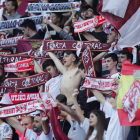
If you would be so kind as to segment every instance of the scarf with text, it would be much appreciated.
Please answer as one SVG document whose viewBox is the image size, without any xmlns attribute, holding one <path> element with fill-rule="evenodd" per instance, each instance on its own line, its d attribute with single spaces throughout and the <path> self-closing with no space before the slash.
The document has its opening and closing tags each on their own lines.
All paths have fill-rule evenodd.
<svg viewBox="0 0 140 140">
<path fill-rule="evenodd" d="M 68 2 L 64 2 L 66 3 L 28 3 L 28 7 L 26 11 L 26 12 L 31 13 L 35 13 L 50 12 L 68 12 L 72 10 L 77 11 L 78 11 L 81 9 L 79 8 L 80 2 L 70 2 L 72 3 Z"/>
<path fill-rule="evenodd" d="M 0 96 L 1 98 L 4 94 L 13 93 L 15 89 L 10 87 L 8 87 L 0 86 Z"/>
<path fill-rule="evenodd" d="M 23 72 L 30 71 L 34 71 L 34 67 L 35 66 L 31 65 L 30 64 L 33 59 L 31 58 L 23 60 L 17 62 L 6 64 L 5 63 L 4 68 L 5 72 Z"/>
<path fill-rule="evenodd" d="M 96 89 L 102 91 L 112 91 L 116 92 L 118 90 L 119 86 L 119 85 L 115 83 L 114 79 L 108 79 L 96 78 L 86 77 L 85 81 L 82 87 L 85 88 L 92 89 Z"/>
<path fill-rule="evenodd" d="M 90 29 L 100 25 L 108 21 L 101 15 L 95 18 L 90 19 L 77 22 L 75 22 L 74 27 L 74 32 L 77 33 L 89 30 Z"/>
<path fill-rule="evenodd" d="M 14 87 L 12 88 L 16 87 L 18 91 L 19 90 L 35 87 L 43 84 L 44 84 L 51 78 L 50 74 L 46 72 L 41 72 L 43 73 L 33 75 L 33 76 L 24 77 L 20 78 L 9 78 L 5 79 L 5 80 L 2 84 L 2 86 L 7 87 Z"/>
</svg>

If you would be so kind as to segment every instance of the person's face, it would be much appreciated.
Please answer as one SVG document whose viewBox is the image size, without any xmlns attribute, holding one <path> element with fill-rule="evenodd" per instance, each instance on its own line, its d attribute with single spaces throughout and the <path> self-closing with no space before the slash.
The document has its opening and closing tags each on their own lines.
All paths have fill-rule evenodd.
<svg viewBox="0 0 140 140">
<path fill-rule="evenodd" d="M 63 62 L 64 60 L 64 66 L 66 66 L 66 67 L 71 65 L 75 60 L 75 58 L 72 54 L 68 55 L 69 54 L 64 53 Z"/>
<path fill-rule="evenodd" d="M 33 124 L 33 131 L 37 133 L 43 132 L 41 131 L 43 130 L 42 127 L 41 120 L 40 116 L 35 116 Z"/>
<path fill-rule="evenodd" d="M 18 77 L 23 77 L 30 76 L 25 72 L 19 72 L 18 75 Z"/>
<path fill-rule="evenodd" d="M 107 39 L 107 43 L 112 43 L 116 41 L 116 36 L 118 35 L 114 32 L 112 31 L 108 34 Z"/>
<path fill-rule="evenodd" d="M 12 11 L 13 9 L 14 11 L 15 6 L 12 6 L 12 2 L 10 0 L 8 3 L 7 1 L 6 10 L 7 8 L 7 13 L 11 13 Z"/>
<path fill-rule="evenodd" d="M 125 54 L 119 54 L 118 63 L 118 67 L 120 67 L 121 68 L 125 60 L 127 60 L 127 55 Z"/>
<path fill-rule="evenodd" d="M 95 127 L 97 124 L 97 120 L 98 120 L 96 115 L 93 113 L 91 113 L 89 118 L 90 126 Z"/>
<path fill-rule="evenodd" d="M 83 79 L 85 78 L 85 70 L 83 69 L 84 70 L 80 69 L 78 70 Z"/>
<path fill-rule="evenodd" d="M 116 67 L 117 62 L 115 60 L 113 63 L 113 59 L 110 57 L 109 57 L 105 59 L 105 62 L 107 70 L 111 71 L 114 67 Z"/>
<path fill-rule="evenodd" d="M 52 77 L 56 76 L 57 72 L 57 71 L 56 67 L 51 66 L 47 66 L 49 67 L 46 67 L 46 70 L 51 76 Z"/>
<path fill-rule="evenodd" d="M 29 129 L 33 129 L 33 124 L 31 119 L 29 118 L 31 117 L 25 117 L 22 121 L 23 128 L 24 127 Z"/>
<path fill-rule="evenodd" d="M 86 11 L 86 19 L 93 18 L 94 17 L 93 10 L 90 8 L 89 7 Z"/>
<path fill-rule="evenodd" d="M 2 65 L 0 65 L 0 80 L 4 75 L 4 69 Z"/>
<path fill-rule="evenodd" d="M 82 11 L 81 14 L 81 18 L 85 20 L 86 18 L 86 11 Z"/>
<path fill-rule="evenodd" d="M 67 33 L 71 32 L 70 31 L 70 26 L 66 26 L 63 28 L 63 32 L 64 31 Z"/>
<path fill-rule="evenodd" d="M 30 37 L 29 32 L 29 28 L 27 26 L 26 28 L 22 27 L 21 29 L 24 34 L 26 37 Z"/>
<path fill-rule="evenodd" d="M 58 18 L 57 17 L 54 13 L 51 13 L 51 15 L 50 19 L 51 19 L 53 24 L 58 24 L 56 23 L 61 20 Z"/>
</svg>

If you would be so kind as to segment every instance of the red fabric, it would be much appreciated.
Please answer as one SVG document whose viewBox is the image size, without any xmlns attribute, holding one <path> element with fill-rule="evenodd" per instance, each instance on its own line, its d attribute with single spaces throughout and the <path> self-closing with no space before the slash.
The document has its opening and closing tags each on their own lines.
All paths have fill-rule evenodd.
<svg viewBox="0 0 140 140">
<path fill-rule="evenodd" d="M 51 124 L 55 138 L 57 140 L 70 140 L 61 129 L 60 125 L 57 118 L 60 113 L 60 110 L 57 106 L 56 108 L 52 107 L 50 111 L 50 116 Z"/>
<path fill-rule="evenodd" d="M 132 64 L 127 60 L 125 60 L 123 64 L 123 66 L 121 72 L 122 75 L 133 75 L 135 69 L 136 70 L 140 70 L 140 66 L 137 66 Z"/>
<path fill-rule="evenodd" d="M 16 133 L 19 135 L 20 139 L 21 140 L 27 140 L 29 139 L 25 138 L 23 134 L 17 130 L 16 129 Z"/>
<path fill-rule="evenodd" d="M 126 47 L 128 48 L 123 48 L 123 50 L 128 51 L 132 53 L 133 48 L 131 47 Z"/>
<path fill-rule="evenodd" d="M 26 14 L 25 11 L 28 5 L 28 2 L 24 1 L 22 1 L 19 6 L 17 10 L 17 12 L 21 14 L 23 16 L 27 15 Z"/>
</svg>

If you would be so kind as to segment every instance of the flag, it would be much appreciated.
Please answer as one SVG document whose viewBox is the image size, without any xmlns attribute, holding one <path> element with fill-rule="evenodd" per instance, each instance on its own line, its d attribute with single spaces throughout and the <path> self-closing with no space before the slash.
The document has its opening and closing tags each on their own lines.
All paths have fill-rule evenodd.
<svg viewBox="0 0 140 140">
<path fill-rule="evenodd" d="M 121 37 L 118 42 L 119 47 L 123 48 L 128 47 L 133 47 L 139 44 L 140 44 L 140 14 L 139 16 L 140 10 L 140 0 L 127 0 L 123 1 L 115 0 L 102 0 L 98 8 L 98 12 L 102 15 L 118 30 L 121 35 Z M 112 6 L 109 6 L 110 5 Z"/>
<path fill-rule="evenodd" d="M 137 66 L 132 64 L 128 61 L 126 60 L 124 63 L 122 68 L 120 81 L 121 85 L 117 98 L 117 109 L 121 126 L 135 126 L 140 125 L 140 90 L 140 66 Z"/>
</svg>

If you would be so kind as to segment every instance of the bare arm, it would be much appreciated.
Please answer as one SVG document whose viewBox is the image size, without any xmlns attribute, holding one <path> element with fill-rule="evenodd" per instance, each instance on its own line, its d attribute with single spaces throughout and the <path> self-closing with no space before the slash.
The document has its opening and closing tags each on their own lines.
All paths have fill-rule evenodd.
<svg viewBox="0 0 140 140">
<path fill-rule="evenodd" d="M 48 52 L 48 53 L 50 57 L 54 62 L 59 71 L 63 74 L 66 68 L 65 68 L 61 62 L 54 53 L 50 52 Z"/>
<path fill-rule="evenodd" d="M 72 20 L 72 16 L 65 22 L 64 26 L 67 26 L 71 24 Z"/>
<path fill-rule="evenodd" d="M 46 19 L 46 17 L 43 18 L 43 23 L 50 25 L 57 33 L 59 33 L 63 30 L 61 28 L 54 24 L 50 22 Z"/>
<path fill-rule="evenodd" d="M 95 63 L 101 59 L 107 52 L 101 52 L 101 53 L 97 55 L 97 56 L 93 58 L 93 62 Z"/>
<path fill-rule="evenodd" d="M 76 113 L 81 123 L 82 122 L 83 123 L 85 119 L 85 118 L 81 109 L 80 108 L 80 107 L 77 101 L 77 97 L 79 93 L 78 89 L 75 89 L 73 94 L 72 95 L 74 103 L 74 105 L 76 109 Z"/>
<path fill-rule="evenodd" d="M 82 32 L 82 35 L 89 41 L 94 41 L 96 38 L 90 34 L 86 32 Z"/>
<path fill-rule="evenodd" d="M 34 58 L 33 61 L 35 68 L 37 72 L 38 73 L 42 73 L 43 71 L 40 66 L 35 60 Z"/>
<path fill-rule="evenodd" d="M 70 123 L 71 118 L 69 114 L 64 111 L 61 110 L 60 116 L 63 117 Z"/>
<path fill-rule="evenodd" d="M 20 123 L 14 120 L 16 119 L 11 117 L 9 118 L 5 118 L 5 119 L 7 122 L 9 124 L 13 127 L 19 131 L 24 135 L 25 128 L 19 124 Z"/>
<path fill-rule="evenodd" d="M 101 104 L 102 102 L 103 107 L 106 101 L 104 97 L 100 91 L 96 90 L 90 90 L 92 91 L 94 95 Z"/>
<path fill-rule="evenodd" d="M 11 138 L 4 138 L 1 140 L 11 140 Z"/>
</svg>

